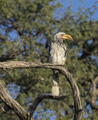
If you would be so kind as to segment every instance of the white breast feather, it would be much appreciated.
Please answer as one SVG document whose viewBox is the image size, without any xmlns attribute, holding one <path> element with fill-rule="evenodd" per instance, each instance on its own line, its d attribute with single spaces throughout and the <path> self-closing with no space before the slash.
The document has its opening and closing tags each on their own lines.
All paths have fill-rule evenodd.
<svg viewBox="0 0 98 120">
<path fill-rule="evenodd" d="M 63 46 L 56 43 L 52 43 L 51 45 L 50 58 L 50 62 L 55 64 L 64 65 L 66 60 L 66 55 L 65 57 L 66 52 L 65 54 L 66 50 L 67 50 L 65 45 Z"/>
</svg>

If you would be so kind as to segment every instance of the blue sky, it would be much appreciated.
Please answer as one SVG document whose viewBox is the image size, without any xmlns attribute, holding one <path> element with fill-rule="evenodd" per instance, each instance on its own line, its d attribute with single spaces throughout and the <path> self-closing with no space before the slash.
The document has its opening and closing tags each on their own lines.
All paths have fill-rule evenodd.
<svg viewBox="0 0 98 120">
<path fill-rule="evenodd" d="M 71 3 L 72 7 L 72 11 L 74 12 L 77 12 L 79 7 L 81 7 L 85 8 L 83 7 L 88 8 L 92 8 L 93 5 L 96 5 L 98 8 L 98 0 L 57 0 L 57 1 L 62 3 L 64 7 L 64 8 L 61 9 L 62 13 L 65 7 L 66 9 Z M 98 20 L 98 11 L 97 9 L 95 13 L 92 17 L 93 19 Z"/>
</svg>

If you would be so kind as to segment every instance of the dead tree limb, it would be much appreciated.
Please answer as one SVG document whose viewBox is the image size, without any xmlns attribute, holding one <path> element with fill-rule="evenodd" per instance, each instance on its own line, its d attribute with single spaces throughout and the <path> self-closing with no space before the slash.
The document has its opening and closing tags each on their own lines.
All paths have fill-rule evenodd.
<svg viewBox="0 0 98 120">
<path fill-rule="evenodd" d="M 68 97 L 70 95 L 62 96 L 56 96 L 54 97 L 53 95 L 49 94 L 41 94 L 43 95 L 38 95 L 36 99 L 35 99 L 33 103 L 30 107 L 29 109 L 30 113 L 30 116 L 33 116 L 33 114 L 37 107 L 40 102 L 44 99 L 48 99 L 61 100 Z"/>
<path fill-rule="evenodd" d="M 48 63 L 43 63 L 45 64 L 39 63 L 40 64 L 31 62 L 17 61 L 11 61 L 9 62 L 0 62 L 0 68 L 4 69 L 5 68 L 14 69 L 12 68 L 16 69 L 23 68 L 21 69 L 30 68 L 41 68 L 50 69 L 54 69 L 58 70 L 65 76 L 71 87 L 72 88 L 74 101 L 75 111 L 74 120 L 81 120 L 82 114 L 82 107 L 81 103 L 80 94 L 78 87 L 72 76 L 64 67 L 60 65 L 56 65 Z"/>
<path fill-rule="evenodd" d="M 6 88 L 1 84 L 1 81 L 0 83 L 0 97 L 5 104 L 13 110 L 14 110 L 17 115 L 18 115 L 21 120 L 28 120 L 29 113 L 26 112 L 23 108 L 17 101 L 10 97 L 10 95 Z"/>
<path fill-rule="evenodd" d="M 34 100 L 33 104 L 29 109 L 30 112 L 26 112 L 24 109 L 17 101 L 10 97 L 10 95 L 6 88 L 3 86 L 1 82 L 0 83 L 0 97 L 3 102 L 9 107 L 10 107 L 10 109 L 14 110 L 14 111 L 18 116 L 21 120 L 33 120 L 33 114 L 37 107 L 40 102 L 44 99 L 48 99 L 61 100 L 68 97 L 70 95 L 62 96 L 55 97 L 50 94 L 46 94 L 38 95 L 38 97 Z"/>
</svg>

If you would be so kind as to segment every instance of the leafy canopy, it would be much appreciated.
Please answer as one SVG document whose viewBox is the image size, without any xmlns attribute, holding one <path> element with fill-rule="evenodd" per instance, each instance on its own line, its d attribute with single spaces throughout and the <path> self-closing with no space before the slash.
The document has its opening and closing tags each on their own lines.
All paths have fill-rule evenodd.
<svg viewBox="0 0 98 120">
<path fill-rule="evenodd" d="M 94 80 L 98 75 L 98 34 L 98 20 L 95 20 L 91 17 L 97 9 L 96 6 L 92 6 L 92 9 L 84 8 L 80 9 L 74 14 L 71 9 L 71 4 L 64 10 L 63 16 L 58 14 L 57 15 L 57 11 L 61 9 L 62 5 L 62 2 L 58 2 L 55 0 L 0 0 L 0 56 L 0 61 L 3 61 L 2 57 L 9 56 L 13 55 L 15 59 L 13 60 L 21 60 L 31 62 L 48 62 L 49 50 L 50 43 L 52 42 L 54 34 L 59 31 L 62 31 L 72 36 L 74 40 L 73 42 L 65 41 L 68 49 L 67 61 L 64 66 L 71 72 L 79 87 L 81 95 L 82 101 L 82 105 L 85 111 L 84 115 L 83 120 L 87 119 L 90 120 L 93 118 L 97 120 L 97 114 L 98 114 L 96 110 L 98 106 L 96 103 L 97 99 L 96 93 L 98 86 L 98 79 L 95 83 Z M 52 71 L 43 69 L 21 69 L 17 70 L 8 70 L 9 74 L 4 71 L 5 70 L 0 70 L 0 79 L 7 87 L 12 97 L 16 99 L 27 111 L 33 100 L 34 100 L 38 94 L 45 93 L 51 93 L 52 79 Z M 60 74 L 60 89 L 61 95 L 71 95 L 63 101 L 56 101 L 44 100 L 38 107 L 34 116 L 36 120 L 37 119 L 49 120 L 52 117 L 58 120 L 67 120 L 65 119 L 72 120 L 74 113 L 74 106 L 71 88 L 64 77 Z M 9 112 L 9 108 L 6 108 L 6 115 L 0 112 L 0 119 L 5 120 L 9 118 L 12 120 L 16 120 L 17 116 L 13 112 Z M 94 87 L 94 83 L 96 86 L 96 92 L 93 91 Z M 7 57 L 6 61 L 12 59 Z"/>
</svg>

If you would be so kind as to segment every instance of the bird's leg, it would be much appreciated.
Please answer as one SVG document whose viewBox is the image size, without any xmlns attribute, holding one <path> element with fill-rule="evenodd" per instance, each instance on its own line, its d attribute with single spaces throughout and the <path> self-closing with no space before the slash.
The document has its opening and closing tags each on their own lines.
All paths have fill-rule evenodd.
<svg viewBox="0 0 98 120">
<path fill-rule="evenodd" d="M 53 70 L 53 78 L 52 91 L 52 95 L 55 96 L 59 96 L 59 71 L 57 70 Z"/>
</svg>

